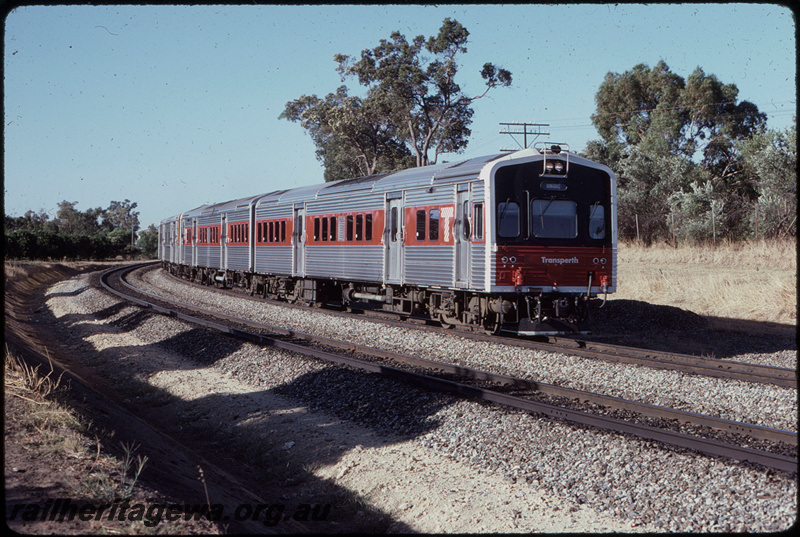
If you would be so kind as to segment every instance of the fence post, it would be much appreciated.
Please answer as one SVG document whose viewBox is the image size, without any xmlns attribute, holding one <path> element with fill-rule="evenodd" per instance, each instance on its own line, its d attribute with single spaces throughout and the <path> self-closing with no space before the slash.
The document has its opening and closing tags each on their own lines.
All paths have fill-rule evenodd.
<svg viewBox="0 0 800 537">
<path fill-rule="evenodd" d="M 755 238 L 757 241 L 759 237 L 758 230 L 758 205 L 756 202 L 755 207 Z"/>
<path fill-rule="evenodd" d="M 637 242 L 641 242 L 640 239 L 639 227 L 639 223 L 638 214 L 636 214 L 635 217 L 636 226 Z"/>
<path fill-rule="evenodd" d="M 716 238 L 715 217 L 715 211 L 712 203 L 712 224 L 713 240 L 715 247 L 716 245 Z"/>
<path fill-rule="evenodd" d="M 677 248 L 677 242 L 675 226 L 674 212 L 672 212 L 671 215 L 672 231 L 673 247 Z"/>
</svg>

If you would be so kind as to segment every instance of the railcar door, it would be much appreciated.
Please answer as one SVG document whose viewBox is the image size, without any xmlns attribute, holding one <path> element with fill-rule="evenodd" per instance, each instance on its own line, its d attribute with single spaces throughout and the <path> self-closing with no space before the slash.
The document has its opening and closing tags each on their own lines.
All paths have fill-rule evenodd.
<svg viewBox="0 0 800 537">
<path fill-rule="evenodd" d="M 385 263 L 386 271 L 385 278 L 387 283 L 401 283 L 402 271 L 402 256 L 403 236 L 402 221 L 403 223 L 402 202 L 402 197 L 392 199 L 388 199 L 386 207 L 386 219 L 384 239 L 385 251 Z"/>
<path fill-rule="evenodd" d="M 192 242 L 191 246 L 192 250 L 192 267 L 198 266 L 198 249 L 197 242 L 198 244 L 197 235 L 198 232 L 197 227 L 197 219 L 193 217 L 192 224 Z"/>
<path fill-rule="evenodd" d="M 171 256 L 171 260 L 173 264 L 180 264 L 181 261 L 179 253 L 180 251 L 180 239 L 181 235 L 180 226 L 180 219 L 173 223 L 172 227 L 171 242 L 172 240 Z"/>
<path fill-rule="evenodd" d="M 462 184 L 457 186 L 456 205 L 456 216 L 453 228 L 455 248 L 455 273 L 456 287 L 465 287 L 469 286 L 471 251 L 471 224 L 470 220 L 471 210 L 471 205 L 469 188 L 469 184 Z"/>
<path fill-rule="evenodd" d="M 293 275 L 303 277 L 304 273 L 305 235 L 304 229 L 305 211 L 303 205 L 295 207 L 294 212 L 293 241 L 292 239 L 293 249 Z"/>
<path fill-rule="evenodd" d="M 168 253 L 169 257 L 168 259 L 170 263 L 175 264 L 176 260 L 176 256 L 175 254 L 177 245 L 175 240 L 177 224 L 177 220 L 169 223 L 169 229 L 167 238 L 168 244 Z"/>
<path fill-rule="evenodd" d="M 220 259 L 220 263 L 219 267 L 223 269 L 227 269 L 228 251 L 228 243 L 227 239 L 228 235 L 227 222 L 227 218 L 225 214 L 221 218 L 221 224 Z"/>
</svg>

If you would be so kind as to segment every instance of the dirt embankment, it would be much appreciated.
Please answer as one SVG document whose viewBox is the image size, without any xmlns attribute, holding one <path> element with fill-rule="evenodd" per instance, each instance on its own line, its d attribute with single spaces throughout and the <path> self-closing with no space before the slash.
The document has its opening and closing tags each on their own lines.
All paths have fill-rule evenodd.
<svg viewBox="0 0 800 537">
<path fill-rule="evenodd" d="M 5 483 L 7 524 L 19 533 L 50 534 L 121 533 L 214 534 L 230 531 L 256 532 L 264 530 L 264 525 L 234 521 L 219 523 L 181 515 L 169 522 L 163 515 L 169 505 L 206 505 L 210 494 L 226 498 L 236 504 L 255 504 L 259 498 L 205 458 L 161 432 L 157 423 L 150 424 L 121 406 L 108 395 L 114 389 L 86 370 L 76 373 L 73 364 L 81 362 L 73 354 L 74 346 L 65 348 L 47 314 L 42 295 L 47 286 L 82 273 L 100 270 L 110 265 L 101 263 L 7 263 L 5 277 L 5 335 L 8 355 L 30 368 L 59 381 L 59 388 L 45 399 L 34 393 L 15 396 L 8 387 L 12 373 L 6 372 L 5 425 Z M 130 493 L 120 494 L 134 482 L 138 459 L 144 453 L 147 458 L 142 473 Z M 39 408 L 50 408 L 52 413 L 34 422 L 30 420 L 31 410 L 41 413 Z M 124 463 L 129 449 L 132 461 L 126 468 Z"/>
</svg>

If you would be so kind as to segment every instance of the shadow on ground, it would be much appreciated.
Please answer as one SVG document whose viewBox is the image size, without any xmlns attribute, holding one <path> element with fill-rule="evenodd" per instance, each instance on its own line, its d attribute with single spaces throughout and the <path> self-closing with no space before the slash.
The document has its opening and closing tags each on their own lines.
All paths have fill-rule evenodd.
<svg viewBox="0 0 800 537">
<path fill-rule="evenodd" d="M 356 371 L 331 366 L 296 376 L 292 381 L 261 390 L 253 384 L 242 393 L 232 392 L 228 383 L 237 373 L 207 370 L 240 350 L 244 343 L 205 329 L 190 329 L 147 346 L 113 346 L 97 351 L 84 340 L 88 337 L 113 338 L 161 318 L 145 311 L 132 311 L 102 325 L 90 320 L 109 319 L 123 312 L 115 305 L 91 315 L 69 314 L 56 320 L 46 306 L 20 320 L 19 330 L 29 338 L 37 338 L 53 359 L 78 375 L 71 382 L 83 403 L 79 409 L 104 447 L 113 453 L 124 442 L 137 443 L 139 453 L 149 458 L 139 482 L 163 493 L 179 504 L 222 504 L 229 519 L 221 525 L 235 533 L 411 533 L 414 529 L 394 519 L 393 514 L 370 506 L 364 498 L 312 473 L 317 467 L 333 465 L 353 448 L 379 447 L 408 440 L 439 426 L 433 415 L 453 399 Z M 187 391 L 180 396 L 153 383 L 154 378 L 170 378 L 171 385 L 194 382 L 203 373 L 211 380 L 204 390 Z M 254 507 L 264 505 L 259 519 L 233 520 L 232 513 Z M 21 501 L 26 492 L 22 490 L 5 491 Z M 47 490 L 39 490 L 34 501 L 45 501 Z M 283 518 L 274 519 L 275 507 L 281 505 Z"/>
<path fill-rule="evenodd" d="M 590 305 L 590 318 L 591 334 L 582 339 L 646 348 L 654 350 L 725 358 L 748 353 L 771 353 L 797 349 L 796 340 L 796 326 L 753 320 L 731 319 L 700 316 L 690 311 L 671 306 L 659 305 L 633 300 L 609 300 L 602 306 L 602 300 L 594 300 Z"/>
</svg>

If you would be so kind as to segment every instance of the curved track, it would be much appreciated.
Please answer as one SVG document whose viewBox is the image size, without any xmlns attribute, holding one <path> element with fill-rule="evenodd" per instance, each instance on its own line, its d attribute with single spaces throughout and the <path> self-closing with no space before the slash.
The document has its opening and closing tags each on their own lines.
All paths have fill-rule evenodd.
<svg viewBox="0 0 800 537">
<path fill-rule="evenodd" d="M 355 313 L 378 319 L 387 324 L 407 327 L 411 324 L 418 330 L 457 332 L 459 336 L 476 341 L 501 342 L 507 345 L 559 353 L 612 362 L 634 364 L 657 369 L 675 370 L 694 374 L 768 384 L 797 389 L 797 371 L 793 369 L 684 354 L 666 352 L 595 342 L 579 338 L 561 337 L 546 337 L 534 339 L 513 336 L 492 335 L 466 330 L 444 328 L 427 319 L 411 317 L 402 317 L 395 313 L 376 310 L 348 308 L 347 313 L 327 308 L 321 310 L 333 315 L 351 315 Z M 309 306 L 255 297 L 234 290 L 220 290 L 214 287 L 201 286 L 207 290 L 226 294 L 235 293 L 238 299 L 272 303 L 284 307 L 305 309 Z"/>
<path fill-rule="evenodd" d="M 713 455 L 748 461 L 788 472 L 797 472 L 797 458 L 773 451 L 796 452 L 797 433 L 728 420 L 535 382 L 423 359 L 295 332 L 250 321 L 171 301 L 136 288 L 125 282 L 122 273 L 142 266 L 134 265 L 106 271 L 101 280 L 109 292 L 153 311 L 259 343 L 435 389 L 566 420 L 583 425 L 625 433 Z M 679 431 L 682 424 L 743 436 L 784 447 L 770 450 L 758 450 L 721 440 L 712 432 L 706 432 L 704 438 Z M 603 407 L 602 413 L 580 409 L 586 405 Z M 622 419 L 614 415 L 636 413 L 636 419 Z M 553 404 L 553 400 L 567 402 L 564 406 Z"/>
</svg>

